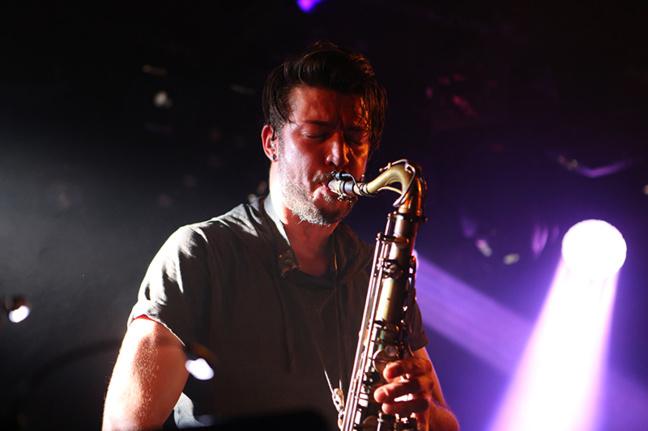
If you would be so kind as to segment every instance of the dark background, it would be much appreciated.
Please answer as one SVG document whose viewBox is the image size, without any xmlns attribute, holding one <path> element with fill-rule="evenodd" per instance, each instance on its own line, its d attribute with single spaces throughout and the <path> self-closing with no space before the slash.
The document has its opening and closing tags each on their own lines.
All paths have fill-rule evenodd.
<svg viewBox="0 0 648 431">
<path fill-rule="evenodd" d="M 263 190 L 268 168 L 260 147 L 260 93 L 266 73 L 285 57 L 322 38 L 367 54 L 391 96 L 382 151 L 370 163 L 369 176 L 388 161 L 406 157 L 424 166 L 431 189 L 426 206 L 430 220 L 422 229 L 418 247 L 420 254 L 531 322 L 538 314 L 558 261 L 561 236 L 575 221 L 601 217 L 617 226 L 628 242 L 628 258 L 620 278 L 611 332 L 610 367 L 646 391 L 648 376 L 644 329 L 648 328 L 646 279 L 648 199 L 647 145 L 648 81 L 646 7 L 618 1 L 615 6 L 568 2 L 355 1 L 327 0 L 306 15 L 291 1 L 205 2 L 156 1 L 119 5 L 107 1 L 79 4 L 7 2 L 0 6 L 0 294 L 26 294 L 34 309 L 30 318 L 17 326 L 4 320 L 0 329 L 0 402 L 4 428 L 18 415 L 24 428 L 99 428 L 103 396 L 129 312 L 148 262 L 167 236 L 180 225 L 213 217 Z M 466 430 L 482 430 L 491 419 L 510 377 L 462 349 L 461 344 L 430 331 L 430 350 L 449 401 Z M 360 203 L 349 221 L 369 242 L 382 227 L 389 199 Z M 545 248 L 531 252 L 533 229 L 550 232 Z M 482 256 L 474 244 L 476 238 L 486 238 L 494 251 L 491 257 Z M 502 257 L 515 251 L 521 258 L 515 265 L 503 265 Z M 605 429 L 617 429 L 612 413 L 604 411 Z M 618 163 L 619 169 L 598 175 L 596 170 Z"/>
</svg>

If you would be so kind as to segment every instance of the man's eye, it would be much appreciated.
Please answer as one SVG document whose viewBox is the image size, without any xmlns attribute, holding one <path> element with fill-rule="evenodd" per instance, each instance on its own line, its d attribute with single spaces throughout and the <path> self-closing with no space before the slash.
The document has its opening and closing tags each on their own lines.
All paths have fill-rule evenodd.
<svg viewBox="0 0 648 431">
<path fill-rule="evenodd" d="M 327 134 L 325 133 L 306 133 L 305 136 L 310 139 L 325 139 L 327 136 Z"/>
<path fill-rule="evenodd" d="M 346 141 L 352 145 L 356 146 L 360 146 L 364 144 L 365 143 L 364 136 L 362 133 L 352 133 L 345 136 Z"/>
</svg>

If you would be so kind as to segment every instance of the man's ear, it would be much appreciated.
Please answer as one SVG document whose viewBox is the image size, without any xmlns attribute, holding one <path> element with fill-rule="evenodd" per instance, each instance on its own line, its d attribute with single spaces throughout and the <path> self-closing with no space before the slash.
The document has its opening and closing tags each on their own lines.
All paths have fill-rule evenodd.
<svg viewBox="0 0 648 431">
<path fill-rule="evenodd" d="M 276 135 L 275 131 L 271 125 L 265 124 L 262 129 L 261 134 L 262 144 L 264 152 L 267 158 L 271 161 L 276 161 L 278 156 L 277 154 L 278 148 L 278 138 Z"/>
</svg>

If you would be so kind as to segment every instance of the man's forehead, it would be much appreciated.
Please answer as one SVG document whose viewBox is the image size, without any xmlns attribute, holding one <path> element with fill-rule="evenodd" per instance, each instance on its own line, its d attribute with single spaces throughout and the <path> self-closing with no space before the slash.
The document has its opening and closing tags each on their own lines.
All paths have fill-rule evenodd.
<svg viewBox="0 0 648 431">
<path fill-rule="evenodd" d="M 342 121 L 351 125 L 366 127 L 368 114 L 365 101 L 361 96 L 339 92 L 331 89 L 319 87 L 307 86 L 302 85 L 293 88 L 289 93 L 290 121 L 295 122 L 325 123 Z"/>
</svg>

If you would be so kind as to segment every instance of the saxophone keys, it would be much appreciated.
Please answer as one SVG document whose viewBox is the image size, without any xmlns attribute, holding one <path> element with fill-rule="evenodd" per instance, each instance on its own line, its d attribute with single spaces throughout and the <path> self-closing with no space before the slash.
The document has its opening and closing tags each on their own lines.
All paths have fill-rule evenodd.
<svg viewBox="0 0 648 431">
<path fill-rule="evenodd" d="M 399 350 L 396 346 L 392 345 L 388 345 L 383 348 L 377 351 L 374 355 L 373 359 L 373 363 L 374 367 L 381 376 L 387 364 L 394 361 L 398 360 L 400 357 Z"/>
<path fill-rule="evenodd" d="M 397 280 L 401 278 L 404 274 L 404 270 L 400 266 L 396 260 L 384 260 L 382 269 L 383 271 L 383 278 L 391 278 Z"/>
</svg>

